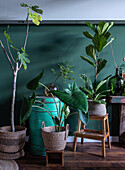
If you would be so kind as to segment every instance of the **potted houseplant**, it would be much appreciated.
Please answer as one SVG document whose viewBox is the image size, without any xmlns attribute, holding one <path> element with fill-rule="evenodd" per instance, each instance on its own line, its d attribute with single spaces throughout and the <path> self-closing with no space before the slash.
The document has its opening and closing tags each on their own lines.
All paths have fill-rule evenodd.
<svg viewBox="0 0 125 170">
<path fill-rule="evenodd" d="M 101 58 L 100 59 L 100 54 L 104 48 L 108 46 L 115 38 L 111 38 L 108 42 L 109 37 L 110 39 L 111 34 L 109 31 L 109 29 L 113 26 L 113 22 L 112 21 L 110 25 L 108 22 L 99 22 L 98 25 L 95 25 L 90 23 L 86 23 L 92 30 L 94 33 L 94 35 L 93 35 L 87 31 L 82 33 L 86 36 L 86 37 L 92 41 L 92 44 L 88 45 L 86 48 L 86 54 L 90 57 L 81 56 L 81 58 L 95 68 L 95 72 L 94 77 L 95 77 L 94 82 L 94 86 L 92 83 L 90 79 L 85 75 L 81 75 L 81 79 L 82 78 L 84 82 L 84 86 L 80 88 L 82 89 L 81 90 L 87 94 L 89 99 L 88 101 L 89 105 L 89 114 L 104 115 L 106 114 L 106 107 L 103 105 L 106 104 L 104 100 L 101 99 L 105 97 L 104 93 L 108 92 L 110 90 L 101 90 L 102 86 L 107 82 L 110 77 L 111 76 L 109 76 L 102 81 L 98 83 L 97 82 L 97 78 L 99 74 L 106 65 L 107 61 L 105 59 Z M 101 106 L 102 108 L 102 109 L 100 108 Z"/>
<path fill-rule="evenodd" d="M 42 21 L 42 19 L 40 15 L 38 15 L 43 13 L 43 12 L 40 8 L 39 10 L 39 6 L 32 6 L 27 4 L 21 3 L 21 7 L 26 7 L 27 11 L 26 23 L 27 23 L 26 35 L 25 37 L 24 46 L 19 49 L 15 47 L 12 45 L 12 41 L 9 34 L 8 35 L 9 28 L 8 26 L 7 31 L 4 31 L 4 34 L 6 38 L 7 41 L 8 53 L 4 46 L 2 41 L 0 38 L 0 44 L 5 55 L 6 56 L 12 70 L 13 78 L 13 90 L 12 94 L 11 113 L 11 126 L 8 126 L 0 127 L 0 151 L 5 153 L 2 156 L 2 158 L 13 159 L 15 159 L 19 157 L 24 155 L 23 147 L 25 143 L 26 129 L 25 127 L 21 126 L 15 126 L 14 119 L 14 107 L 15 103 L 16 85 L 17 75 L 20 70 L 22 67 L 23 66 L 26 71 L 27 67 L 27 64 L 31 62 L 30 61 L 26 52 L 26 48 L 29 31 L 29 18 L 31 18 L 32 22 L 36 24 L 37 25 L 39 25 L 40 21 Z M 11 52 L 11 48 L 14 48 L 12 49 L 16 50 L 16 56 L 15 58 Z"/>
<path fill-rule="evenodd" d="M 51 69 L 56 76 L 56 78 L 51 84 L 51 85 L 46 86 L 50 89 L 48 90 L 58 90 L 59 89 L 55 84 L 59 78 L 60 79 L 65 83 L 66 83 L 66 80 L 74 80 L 73 75 L 74 74 L 73 70 L 71 70 L 73 66 L 71 66 L 69 62 L 63 61 L 62 63 L 58 64 L 59 70 L 58 72 L 54 70 L 54 68 Z M 50 95 L 48 91 L 45 87 L 45 92 L 46 96 L 50 96 L 49 95 L 51 96 L 51 93 Z"/>
<path fill-rule="evenodd" d="M 44 107 L 45 108 L 41 107 L 41 109 L 44 109 L 52 119 L 55 125 L 56 126 L 52 127 L 42 128 L 42 133 L 43 139 L 46 149 L 51 150 L 63 150 L 65 147 L 66 141 L 68 134 L 68 129 L 67 132 L 65 127 L 63 127 L 63 122 L 69 115 L 69 106 L 77 109 L 80 118 L 86 125 L 88 118 L 87 110 L 88 112 L 88 104 L 86 95 L 78 88 L 75 82 L 73 82 L 70 86 L 69 84 L 69 88 L 64 90 L 64 91 L 55 90 L 51 90 L 51 92 L 43 83 L 39 82 L 43 75 L 43 70 L 39 75 L 28 83 L 27 86 L 28 89 L 33 90 L 33 95 L 28 99 L 24 97 L 21 117 L 21 123 L 23 123 L 29 116 L 31 112 L 32 107 L 34 107 L 33 104 L 35 100 L 35 94 L 34 92 L 39 86 L 40 85 L 47 89 L 50 93 L 52 95 L 54 102 L 55 100 L 55 105 L 57 105 L 55 98 L 55 96 L 59 98 L 64 104 L 63 108 L 61 109 L 57 107 L 56 107 L 58 111 L 57 110 L 57 115 L 53 115 L 49 109 Z M 53 137 L 53 135 L 56 140 L 52 141 Z M 50 131 L 55 131 L 53 132 Z M 49 137 L 49 142 L 48 140 Z M 64 113 L 64 117 L 63 115 Z"/>
</svg>

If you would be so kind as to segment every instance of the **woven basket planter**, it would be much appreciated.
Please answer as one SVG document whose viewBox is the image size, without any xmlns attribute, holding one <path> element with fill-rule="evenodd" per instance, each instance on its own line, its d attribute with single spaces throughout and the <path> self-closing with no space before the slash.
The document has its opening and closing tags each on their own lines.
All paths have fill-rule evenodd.
<svg viewBox="0 0 125 170">
<path fill-rule="evenodd" d="M 66 127 L 63 127 L 63 131 L 61 132 L 55 132 L 55 126 L 45 127 L 45 123 L 43 121 L 41 127 L 42 131 L 42 135 L 44 143 L 46 150 L 53 151 L 57 151 L 64 150 L 66 145 L 68 135 L 69 131 L 69 126 L 67 123 Z"/>
<path fill-rule="evenodd" d="M 97 116 L 105 116 L 107 112 L 106 111 L 106 105 L 104 104 L 100 104 L 95 102 L 91 100 L 88 100 L 88 109 L 89 115 L 94 116 L 94 115 Z"/>
<path fill-rule="evenodd" d="M 0 152 L 3 153 L 8 154 L 6 155 L 10 154 L 10 160 L 11 158 L 11 154 L 19 155 L 20 158 L 22 156 L 19 154 L 17 154 L 19 151 L 20 153 L 23 148 L 25 144 L 26 130 L 26 128 L 22 126 L 15 126 L 16 131 L 15 132 L 11 132 L 11 127 L 9 126 L 3 126 L 5 127 L 0 127 Z M 13 157 L 12 158 L 13 160 Z"/>
</svg>

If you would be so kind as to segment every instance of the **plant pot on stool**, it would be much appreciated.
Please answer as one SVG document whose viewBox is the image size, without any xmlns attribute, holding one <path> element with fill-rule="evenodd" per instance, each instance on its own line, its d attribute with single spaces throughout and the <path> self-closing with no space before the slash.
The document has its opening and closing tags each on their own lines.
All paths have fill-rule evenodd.
<svg viewBox="0 0 125 170">
<path fill-rule="evenodd" d="M 57 151 L 64 150 L 66 145 L 67 140 L 69 131 L 69 126 L 67 123 L 66 127 L 61 128 L 64 130 L 60 132 L 55 132 L 55 126 L 45 127 L 45 124 L 46 123 L 42 122 L 41 127 L 42 131 L 42 135 L 44 143 L 46 150 L 53 151 Z"/>
</svg>

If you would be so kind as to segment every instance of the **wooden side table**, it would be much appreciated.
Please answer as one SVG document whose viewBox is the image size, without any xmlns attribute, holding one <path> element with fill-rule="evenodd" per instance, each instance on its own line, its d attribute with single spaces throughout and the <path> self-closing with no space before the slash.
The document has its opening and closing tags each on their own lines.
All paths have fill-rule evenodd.
<svg viewBox="0 0 125 170">
<path fill-rule="evenodd" d="M 108 96 L 108 98 L 107 98 L 109 103 L 114 104 L 119 104 L 119 142 L 121 143 L 125 143 L 125 96 Z"/>
</svg>

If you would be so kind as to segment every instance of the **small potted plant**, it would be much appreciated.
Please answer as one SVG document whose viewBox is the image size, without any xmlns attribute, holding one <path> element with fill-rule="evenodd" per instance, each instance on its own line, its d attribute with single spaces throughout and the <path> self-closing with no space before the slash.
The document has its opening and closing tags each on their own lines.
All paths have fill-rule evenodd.
<svg viewBox="0 0 125 170">
<path fill-rule="evenodd" d="M 15 126 L 14 117 L 15 96 L 16 92 L 16 85 L 17 75 L 20 70 L 22 67 L 23 66 L 26 71 L 27 67 L 27 64 L 31 62 L 30 61 L 26 52 L 26 48 L 29 31 L 29 18 L 31 18 L 32 22 L 36 24 L 37 25 L 39 25 L 40 21 L 42 21 L 42 19 L 40 15 L 38 15 L 43 13 L 43 12 L 40 8 L 39 10 L 39 6 L 32 6 L 27 4 L 21 3 L 21 7 L 26 7 L 27 11 L 27 15 L 26 19 L 27 25 L 26 34 L 24 44 L 24 46 L 19 49 L 15 47 L 12 45 L 12 41 L 9 34 L 8 35 L 9 28 L 8 26 L 7 31 L 4 31 L 4 34 L 6 38 L 7 41 L 8 53 L 4 46 L 2 41 L 0 38 L 0 45 L 6 57 L 9 62 L 10 66 L 12 70 L 13 78 L 13 90 L 12 94 L 11 113 L 11 126 L 8 126 L 0 127 L 0 151 L 4 153 L 2 156 L 2 159 L 14 159 L 19 158 L 19 157 L 24 155 L 23 147 L 25 143 L 26 129 L 25 127 L 21 126 Z M 14 48 L 12 49 L 16 50 L 16 56 L 15 58 L 11 52 L 11 48 Z"/>
<path fill-rule="evenodd" d="M 82 121 L 82 122 L 86 124 L 88 120 L 88 104 L 86 95 L 78 88 L 75 82 L 73 82 L 70 86 L 69 84 L 69 88 L 64 90 L 64 91 L 55 90 L 51 90 L 51 92 L 43 83 L 39 82 L 43 75 L 43 72 L 42 72 L 35 78 L 28 83 L 27 86 L 28 89 L 33 90 L 33 95 L 28 99 L 25 98 L 23 105 L 21 117 L 21 123 L 26 120 L 29 116 L 31 112 L 32 107 L 34 107 L 33 102 L 34 104 L 35 98 L 35 94 L 34 92 L 39 86 L 40 85 L 47 89 L 49 91 L 55 102 L 55 105 L 57 105 L 55 98 L 55 96 L 59 98 L 64 104 L 63 108 L 61 109 L 56 106 L 57 110 L 57 115 L 53 115 L 49 109 L 47 108 L 45 109 L 46 105 L 43 109 L 43 107 L 40 108 L 45 110 L 48 114 L 49 117 L 50 115 L 52 119 L 55 125 L 56 126 L 50 127 L 45 127 L 45 125 L 43 122 L 42 125 L 44 125 L 44 127 L 42 127 L 42 133 L 43 139 L 46 149 L 51 150 L 62 150 L 64 149 L 66 144 L 66 140 L 68 136 L 68 126 L 64 127 L 63 128 L 63 123 L 66 118 L 70 115 L 69 108 L 70 107 L 76 108 L 78 111 L 79 116 Z M 32 103 L 32 105 L 29 104 Z M 63 115 L 64 113 L 64 117 Z"/>
<path fill-rule="evenodd" d="M 111 22 L 111 24 L 107 22 L 99 22 L 98 25 L 90 24 L 92 23 L 87 23 L 87 25 L 91 28 L 94 33 L 94 35 L 86 31 L 87 32 L 83 32 L 83 33 L 86 37 L 92 41 L 92 44 L 88 45 L 86 48 L 86 54 L 90 57 L 81 56 L 81 58 L 95 68 L 95 72 L 94 77 L 95 77 L 94 82 L 94 86 L 92 83 L 90 79 L 85 75 L 81 75 L 82 80 L 83 78 L 84 86 L 80 89 L 87 94 L 89 99 L 88 101 L 89 107 L 89 114 L 100 115 L 105 115 L 106 113 L 106 109 L 105 104 L 107 103 L 103 100 L 101 99 L 105 97 L 104 93 L 108 92 L 110 90 L 101 90 L 101 87 L 107 82 L 111 75 L 106 78 L 102 81 L 98 83 L 97 82 L 97 78 L 99 74 L 106 65 L 107 61 L 105 59 L 101 58 L 100 59 L 100 54 L 104 48 L 108 46 L 115 38 L 111 38 L 108 42 L 108 40 L 111 35 L 111 34 L 109 31 L 109 29 L 113 26 L 113 22 Z"/>
<path fill-rule="evenodd" d="M 74 74 L 73 70 L 71 70 L 73 66 L 71 66 L 69 62 L 63 61 L 62 63 L 58 64 L 58 66 L 60 70 L 57 72 L 52 68 L 53 69 L 51 69 L 56 76 L 56 79 L 50 84 L 52 85 L 47 86 L 49 90 L 58 90 L 59 89 L 55 84 L 59 78 L 60 79 L 65 83 L 66 83 L 66 80 L 74 80 L 73 75 Z M 51 95 L 45 87 L 45 92 L 46 96 L 50 96 L 48 95 L 52 96 Z"/>
</svg>

